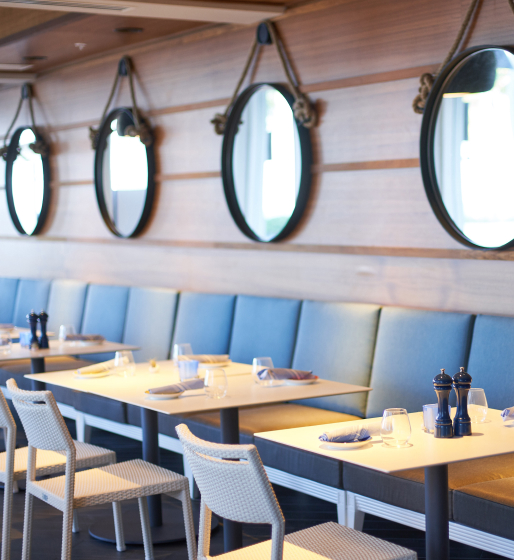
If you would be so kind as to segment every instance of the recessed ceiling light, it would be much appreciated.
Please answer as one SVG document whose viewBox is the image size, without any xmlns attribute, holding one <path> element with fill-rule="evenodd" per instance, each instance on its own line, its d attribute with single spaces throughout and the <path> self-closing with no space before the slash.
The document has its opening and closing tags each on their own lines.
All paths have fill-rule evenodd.
<svg viewBox="0 0 514 560">
<path fill-rule="evenodd" d="M 144 29 L 139 27 L 121 27 L 115 29 L 115 32 L 122 33 L 140 33 L 144 31 Z"/>
<path fill-rule="evenodd" d="M 0 63 L 0 71 L 23 71 L 28 69 L 32 67 L 32 65 L 30 64 L 25 64 L 5 63 Z"/>
<path fill-rule="evenodd" d="M 41 61 L 46 60 L 49 58 L 46 56 L 41 56 L 35 55 L 33 56 L 24 56 L 23 59 L 24 60 L 28 62 L 37 61 Z"/>
</svg>

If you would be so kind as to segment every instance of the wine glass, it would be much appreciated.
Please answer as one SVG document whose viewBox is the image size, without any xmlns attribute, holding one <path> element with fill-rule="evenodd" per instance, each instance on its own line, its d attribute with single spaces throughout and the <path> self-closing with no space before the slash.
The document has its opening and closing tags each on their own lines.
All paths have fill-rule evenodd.
<svg viewBox="0 0 514 560">
<path fill-rule="evenodd" d="M 12 340 L 9 334 L 5 333 L 0 333 L 0 354 L 8 354 L 11 352 L 12 346 Z"/>
<path fill-rule="evenodd" d="M 180 381 L 184 381 L 198 376 L 198 371 L 199 361 L 195 360 L 183 360 L 178 362 L 179 373 Z"/>
<path fill-rule="evenodd" d="M 381 434 L 384 444 L 389 447 L 393 447 L 397 448 L 406 447 L 411 435 L 411 427 L 409 417 L 407 411 L 402 408 L 392 408 L 384 410 L 381 428 Z"/>
<path fill-rule="evenodd" d="M 175 365 L 178 365 L 179 360 L 178 357 L 185 355 L 193 355 L 192 347 L 190 343 L 176 343 L 173 347 L 172 359 Z"/>
<path fill-rule="evenodd" d="M 468 412 L 472 423 L 481 423 L 485 422 L 487 416 L 488 410 L 488 406 L 486 398 L 484 389 L 478 388 L 470 388 L 468 395 Z"/>
<path fill-rule="evenodd" d="M 262 385 L 272 385 L 275 380 L 271 379 L 261 380 L 258 373 L 264 369 L 270 369 L 274 367 L 273 362 L 271 357 L 259 357 L 253 359 L 252 370 L 252 375 L 255 383 Z"/>
<path fill-rule="evenodd" d="M 120 351 L 115 353 L 114 363 L 115 373 L 120 376 L 126 378 L 134 376 L 136 367 L 133 355 L 131 351 Z"/>
<path fill-rule="evenodd" d="M 214 369 L 207 369 L 205 374 L 204 385 L 205 392 L 209 398 L 220 399 L 225 397 L 227 393 L 228 385 L 227 377 L 225 371 L 219 368 Z"/>
</svg>

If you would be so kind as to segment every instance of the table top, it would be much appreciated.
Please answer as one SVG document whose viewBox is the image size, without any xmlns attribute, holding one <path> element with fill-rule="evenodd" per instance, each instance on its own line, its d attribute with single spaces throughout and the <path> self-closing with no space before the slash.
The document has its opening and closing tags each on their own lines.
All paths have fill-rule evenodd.
<svg viewBox="0 0 514 560">
<path fill-rule="evenodd" d="M 118 351 L 131 350 L 138 350 L 137 346 L 128 345 L 120 343 L 105 341 L 101 344 L 89 345 L 84 345 L 76 343 L 62 342 L 55 340 L 50 340 L 48 349 L 40 350 L 32 350 L 23 347 L 18 343 L 12 344 L 11 352 L 6 354 L 0 354 L 0 362 L 7 361 L 37 358 L 55 357 L 69 355 L 84 355 L 102 353 L 110 353 Z"/>
<path fill-rule="evenodd" d="M 216 410 L 223 408 L 242 407 L 277 403 L 292 400 L 370 391 L 368 387 L 359 386 L 323 380 L 307 385 L 283 385 L 269 388 L 255 384 L 250 373 L 253 366 L 235 363 L 223 368 L 227 374 L 228 386 L 227 396 L 221 399 L 214 399 L 207 397 L 202 389 L 186 392 L 180 397 L 167 400 L 149 400 L 146 390 L 179 382 L 178 369 L 170 362 L 158 362 L 160 366 L 160 373 L 149 373 L 147 364 L 137 364 L 134 377 L 122 378 L 114 375 L 93 379 L 75 379 L 73 371 L 50 372 L 41 374 L 27 375 L 25 377 L 79 391 L 86 392 L 167 414 L 178 414 Z"/>
<path fill-rule="evenodd" d="M 433 434 L 425 433 L 422 428 L 423 416 L 422 412 L 409 414 L 412 432 L 408 447 L 400 448 L 392 448 L 384 446 L 380 436 L 375 436 L 363 447 L 351 450 L 330 449 L 327 443 L 321 442 L 318 438 L 324 431 L 336 429 L 341 423 L 290 429 L 255 434 L 255 436 L 264 439 L 386 473 L 390 473 L 415 468 L 448 464 L 468 460 L 505 454 L 514 452 L 514 427 L 505 426 L 501 418 L 499 410 L 489 409 L 486 422 L 472 425 L 473 436 L 444 439 L 434 438 Z M 355 424 L 365 424 L 372 421 L 381 422 L 380 418 L 351 422 Z"/>
<path fill-rule="evenodd" d="M 25 332 L 30 332 L 30 328 L 18 327 L 12 327 L 14 328 L 4 329 L 0 328 L 0 334 L 8 334 L 13 341 L 20 339 L 20 333 Z M 47 336 L 50 338 L 55 337 L 55 332 L 51 331 L 47 331 Z M 37 335 L 41 337 L 41 332 L 38 328 Z"/>
</svg>

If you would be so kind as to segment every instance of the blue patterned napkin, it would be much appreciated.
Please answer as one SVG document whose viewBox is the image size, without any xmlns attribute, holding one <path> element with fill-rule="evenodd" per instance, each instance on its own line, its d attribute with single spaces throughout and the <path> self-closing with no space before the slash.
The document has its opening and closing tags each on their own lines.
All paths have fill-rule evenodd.
<svg viewBox="0 0 514 560">
<path fill-rule="evenodd" d="M 513 421 L 514 419 L 514 407 L 510 407 L 512 408 L 508 408 L 502 411 L 501 416 L 504 422 L 509 421 Z"/>
<path fill-rule="evenodd" d="M 277 379 L 291 379 L 296 380 L 317 379 L 317 376 L 313 375 L 311 371 L 306 371 L 283 368 L 266 368 L 258 372 L 258 376 L 262 381 L 266 380 Z"/>
<path fill-rule="evenodd" d="M 334 430 L 325 432 L 319 437 L 319 441 L 337 443 L 345 443 L 361 441 L 365 441 L 369 439 L 374 435 L 378 435 L 380 432 L 380 422 L 374 422 L 376 423 L 360 424 L 357 425 L 353 424 L 346 426 L 342 426 Z"/>
<path fill-rule="evenodd" d="M 204 380 L 195 378 L 179 383 L 171 385 L 150 389 L 149 388 L 148 393 L 153 394 L 170 394 L 179 393 L 184 391 L 189 390 L 199 389 L 204 387 Z"/>
</svg>

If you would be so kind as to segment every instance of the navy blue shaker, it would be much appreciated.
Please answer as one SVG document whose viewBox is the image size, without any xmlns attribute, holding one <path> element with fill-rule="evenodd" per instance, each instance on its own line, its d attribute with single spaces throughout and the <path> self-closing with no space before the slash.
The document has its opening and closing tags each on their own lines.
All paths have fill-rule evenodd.
<svg viewBox="0 0 514 560">
<path fill-rule="evenodd" d="M 452 389 L 452 378 L 446 374 L 444 369 L 441 369 L 441 373 L 436 376 L 433 380 L 434 388 L 435 389 L 438 401 L 438 413 L 435 420 L 434 437 L 437 438 L 449 438 L 453 437 L 453 425 L 448 411 L 449 395 Z"/>
<path fill-rule="evenodd" d="M 471 420 L 468 413 L 468 395 L 472 379 L 470 375 L 461 366 L 459 373 L 455 374 L 453 378 L 453 384 L 457 397 L 457 410 L 454 419 L 454 432 L 455 436 L 468 436 L 472 435 Z"/>
<path fill-rule="evenodd" d="M 26 316 L 28 324 L 29 322 L 31 332 L 30 347 L 31 350 L 35 350 L 40 349 L 39 343 L 37 335 L 37 325 L 39 316 L 33 310 Z"/>
<path fill-rule="evenodd" d="M 48 315 L 43 309 L 39 315 L 39 320 L 41 327 L 41 337 L 39 341 L 40 347 L 42 349 L 49 349 L 49 343 L 47 333 L 47 327 Z"/>
</svg>

